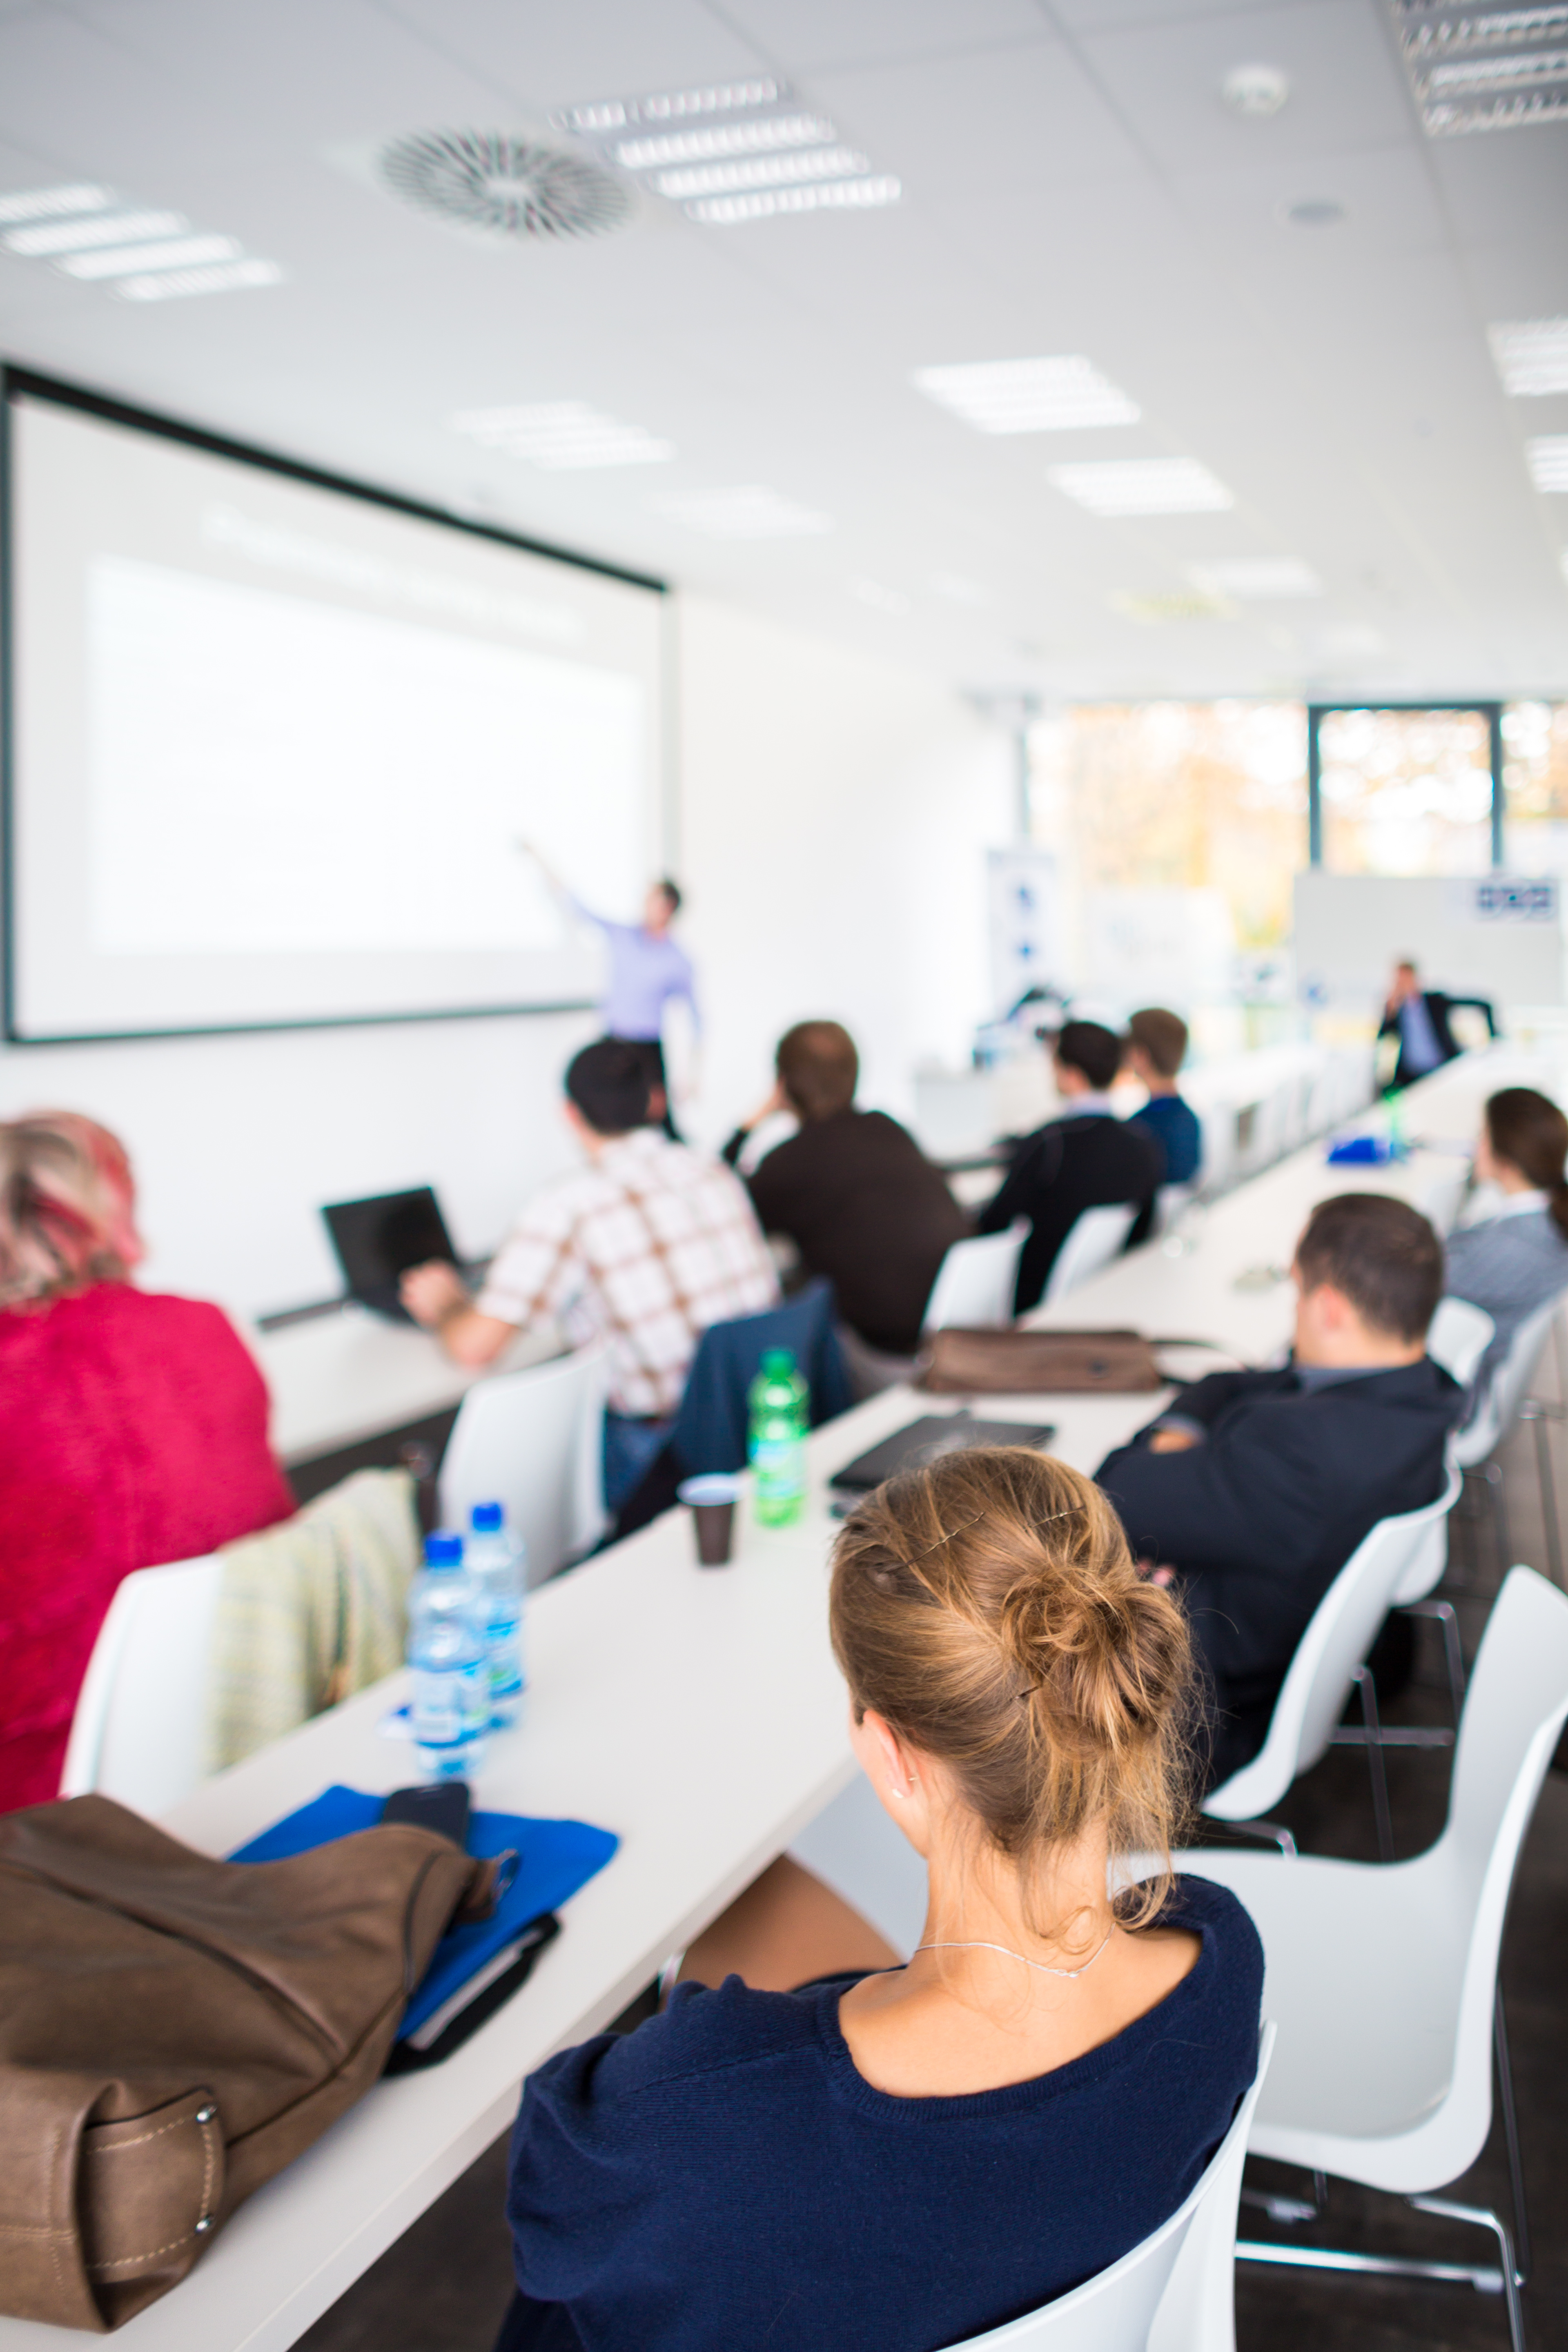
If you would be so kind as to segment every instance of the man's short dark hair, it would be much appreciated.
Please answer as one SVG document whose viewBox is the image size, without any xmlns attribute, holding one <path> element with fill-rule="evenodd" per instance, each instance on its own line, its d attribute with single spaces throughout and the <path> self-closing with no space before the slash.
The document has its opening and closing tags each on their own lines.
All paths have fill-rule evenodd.
<svg viewBox="0 0 1568 2352">
<path fill-rule="evenodd" d="M 851 1036 L 840 1024 L 828 1020 L 814 1020 L 796 1024 L 780 1041 L 776 1053 L 776 1071 L 792 1105 L 808 1122 L 826 1118 L 852 1105 L 858 1075 L 858 1054 Z"/>
<path fill-rule="evenodd" d="M 1320 1203 L 1313 1211 L 1297 1245 L 1296 1259 L 1304 1286 L 1310 1290 L 1326 1283 L 1342 1293 L 1370 1327 L 1410 1343 L 1425 1337 L 1444 1291 L 1445 1267 L 1443 1246 L 1429 1221 L 1405 1202 L 1381 1193 L 1346 1193 Z"/>
<path fill-rule="evenodd" d="M 1148 1008 L 1133 1013 L 1128 1024 L 1129 1044 L 1141 1047 L 1159 1077 L 1173 1080 L 1180 1069 L 1187 1050 L 1189 1034 L 1186 1023 L 1173 1012 L 1161 1008 Z"/>
<path fill-rule="evenodd" d="M 668 876 L 660 877 L 655 886 L 666 898 L 672 917 L 679 912 L 683 903 L 683 894 L 678 884 Z"/>
<path fill-rule="evenodd" d="M 1113 1085 L 1121 1065 L 1122 1050 L 1121 1040 L 1101 1024 L 1074 1019 L 1065 1024 L 1055 1040 L 1054 1057 L 1087 1078 L 1093 1090 L 1104 1092 Z"/>
<path fill-rule="evenodd" d="M 633 1044 L 605 1037 L 582 1049 L 569 1065 L 564 1081 L 567 1097 L 595 1133 L 607 1138 L 626 1134 L 649 1123 L 650 1090 L 647 1065 Z"/>
</svg>

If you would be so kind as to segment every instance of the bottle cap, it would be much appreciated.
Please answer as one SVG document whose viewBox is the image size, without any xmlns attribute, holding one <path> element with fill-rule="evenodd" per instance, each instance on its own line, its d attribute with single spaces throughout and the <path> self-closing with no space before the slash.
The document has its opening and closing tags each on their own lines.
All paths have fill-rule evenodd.
<svg viewBox="0 0 1568 2352">
<path fill-rule="evenodd" d="M 793 1350 L 786 1349 L 770 1349 L 763 1351 L 761 1360 L 761 1369 L 764 1374 L 778 1376 L 793 1374 L 795 1369 L 795 1358 Z"/>
<path fill-rule="evenodd" d="M 463 1538 L 458 1532 L 442 1529 L 427 1535 L 425 1540 L 425 1563 L 427 1568 L 437 1569 L 459 1567 L 463 1559 Z"/>
<path fill-rule="evenodd" d="M 500 1532 L 504 1523 L 504 1511 L 500 1502 L 476 1503 L 471 1508 L 470 1518 L 472 1529 L 477 1533 Z"/>
</svg>

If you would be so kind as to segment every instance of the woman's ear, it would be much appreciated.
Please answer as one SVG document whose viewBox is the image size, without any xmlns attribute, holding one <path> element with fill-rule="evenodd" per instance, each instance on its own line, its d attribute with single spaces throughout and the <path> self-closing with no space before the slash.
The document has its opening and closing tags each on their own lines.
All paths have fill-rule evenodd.
<svg viewBox="0 0 1568 2352">
<path fill-rule="evenodd" d="M 889 1724 L 873 1709 L 866 1709 L 858 1723 L 851 1723 L 851 1738 L 858 1758 L 881 1804 L 921 1854 L 926 1853 L 930 1813 L 931 1766 L 901 1740 Z"/>
</svg>

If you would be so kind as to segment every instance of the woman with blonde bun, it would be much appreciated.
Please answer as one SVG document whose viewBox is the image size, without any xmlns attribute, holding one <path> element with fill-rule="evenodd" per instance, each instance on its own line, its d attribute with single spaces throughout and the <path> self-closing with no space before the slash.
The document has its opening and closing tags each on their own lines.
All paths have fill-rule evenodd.
<svg viewBox="0 0 1568 2352">
<path fill-rule="evenodd" d="M 1255 2071 L 1263 1959 L 1252 1923 L 1227 1891 L 1173 1875 L 1170 1850 L 1185 1811 L 1191 1658 L 1184 1622 L 1171 1595 L 1139 1578 L 1113 1509 L 1089 1481 L 1050 1457 L 1014 1448 L 958 1453 L 881 1487 L 847 1520 L 835 1549 L 829 1615 L 858 1759 L 883 1805 L 929 1865 L 929 1911 L 919 1947 L 903 1966 L 870 1927 L 787 1858 L 775 1863 L 692 1948 L 666 2012 L 625 2039 L 605 2036 L 552 2060 L 526 2086 L 514 2137 L 509 2208 L 519 2289 L 497 2352 L 933 2352 L 1041 2305 L 1117 2260 L 1178 2207 L 1203 2172 Z"/>
</svg>

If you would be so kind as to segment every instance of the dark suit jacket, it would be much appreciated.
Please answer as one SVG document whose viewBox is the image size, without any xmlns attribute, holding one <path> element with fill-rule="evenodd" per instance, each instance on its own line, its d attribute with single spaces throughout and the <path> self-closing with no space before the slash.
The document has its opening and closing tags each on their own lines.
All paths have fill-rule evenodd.
<svg viewBox="0 0 1568 2352">
<path fill-rule="evenodd" d="M 796 1244 L 805 1268 L 832 1281 L 844 1321 L 872 1347 L 905 1356 L 915 1350 L 931 1286 L 948 1247 L 971 1231 L 969 1221 L 942 1177 L 900 1125 L 882 1113 L 848 1109 L 809 1122 L 765 1156 L 748 1181 L 752 1198 L 763 1231 L 785 1234 Z M 737 1134 L 723 1153 L 732 1163 L 745 1137 Z"/>
<path fill-rule="evenodd" d="M 1141 1127 L 1102 1112 L 1058 1118 L 1019 1142 L 1003 1185 L 979 1215 L 978 1229 L 982 1234 L 1004 1231 L 1017 1217 L 1028 1218 L 1032 1228 L 1021 1254 L 1014 1311 L 1019 1315 L 1038 1303 L 1057 1255 L 1079 1213 L 1088 1208 L 1134 1202 L 1145 1220 L 1164 1176 L 1164 1155 L 1158 1142 Z"/>
<path fill-rule="evenodd" d="M 1473 1009 L 1482 1012 L 1492 1037 L 1498 1035 L 1494 1009 L 1489 1000 L 1454 998 L 1438 990 L 1423 992 L 1427 1013 L 1444 1064 L 1458 1056 L 1461 1049 L 1453 1037 L 1448 1016 L 1457 1008 Z M 1421 1074 L 1407 1068 L 1399 1012 L 1385 1012 L 1378 1032 L 1380 1037 L 1397 1034 L 1401 1038 L 1400 1055 L 1392 1083 L 1398 1087 L 1410 1084 Z"/>
<path fill-rule="evenodd" d="M 1304 1390 L 1293 1370 L 1214 1375 L 1184 1391 L 1170 1412 L 1204 1424 L 1205 1442 L 1182 1453 L 1154 1454 L 1147 1443 L 1154 1423 L 1100 1464 L 1097 1480 L 1118 1509 L 1135 1555 L 1173 1568 L 1212 1690 L 1215 1739 L 1213 1779 L 1224 1779 L 1257 1752 L 1300 1637 L 1339 1570 L 1379 1519 L 1421 1507 L 1441 1491 L 1445 1436 L 1464 1408 L 1464 1391 L 1428 1357 L 1414 1364 Z"/>
</svg>

